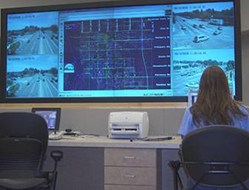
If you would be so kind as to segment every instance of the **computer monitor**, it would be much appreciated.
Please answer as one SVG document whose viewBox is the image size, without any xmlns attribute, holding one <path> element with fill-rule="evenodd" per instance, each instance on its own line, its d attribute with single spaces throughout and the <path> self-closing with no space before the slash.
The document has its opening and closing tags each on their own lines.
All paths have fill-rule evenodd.
<svg viewBox="0 0 249 190">
<path fill-rule="evenodd" d="M 192 106 L 196 101 L 197 100 L 198 90 L 189 90 L 188 95 L 188 106 Z"/>
<path fill-rule="evenodd" d="M 60 118 L 61 110 L 60 108 L 32 108 L 32 112 L 41 116 L 44 118 L 47 124 L 48 130 L 54 131 L 58 131 L 59 129 Z"/>
<path fill-rule="evenodd" d="M 189 89 L 188 96 L 188 106 L 192 106 L 197 100 L 198 92 L 199 91 L 195 89 L 191 89 L 190 91 Z M 232 99 L 234 98 L 232 89 L 230 89 L 230 95 Z"/>
</svg>

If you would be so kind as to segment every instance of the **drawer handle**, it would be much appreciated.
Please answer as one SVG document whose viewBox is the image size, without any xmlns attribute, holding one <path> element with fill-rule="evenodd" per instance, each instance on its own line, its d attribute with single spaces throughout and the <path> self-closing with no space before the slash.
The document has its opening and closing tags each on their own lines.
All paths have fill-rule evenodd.
<svg viewBox="0 0 249 190">
<path fill-rule="evenodd" d="M 124 177 L 129 178 L 135 178 L 135 175 L 124 175 Z"/>
<path fill-rule="evenodd" d="M 136 159 L 136 157 L 128 156 L 124 156 L 124 159 Z"/>
</svg>

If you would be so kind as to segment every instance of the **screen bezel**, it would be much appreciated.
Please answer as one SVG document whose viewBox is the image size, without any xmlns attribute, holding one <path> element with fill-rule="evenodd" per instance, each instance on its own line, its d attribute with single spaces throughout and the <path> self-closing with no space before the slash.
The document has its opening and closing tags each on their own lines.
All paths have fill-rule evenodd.
<svg viewBox="0 0 249 190">
<path fill-rule="evenodd" d="M 49 131 L 59 131 L 60 124 L 61 108 L 32 108 L 31 112 L 36 114 L 38 115 L 40 115 L 35 112 L 40 111 L 54 111 L 56 112 L 56 116 L 55 127 L 54 129 L 49 129 L 47 125 L 47 127 Z"/>
<path fill-rule="evenodd" d="M 7 29 L 7 14 L 20 13 L 59 11 L 74 9 L 104 8 L 112 7 L 127 6 L 152 5 L 168 4 L 197 3 L 220 2 L 234 2 L 234 33 L 235 37 L 234 41 L 235 53 L 235 80 L 236 90 L 234 99 L 237 100 L 242 101 L 242 82 L 241 59 L 241 32 L 240 9 L 240 0 L 206 0 L 201 2 L 198 0 L 171 0 L 167 1 L 163 0 L 156 0 L 152 2 L 142 2 L 127 0 L 129 1 L 114 1 L 100 2 L 88 3 L 70 4 L 58 5 L 30 7 L 18 8 L 2 9 L 1 14 L 1 37 L 2 35 L 1 44 L 1 63 L 0 67 L 1 71 L 1 81 L 0 79 L 1 87 L 1 102 L 8 103 L 40 103 L 79 102 L 99 102 L 97 103 L 106 102 L 188 102 L 188 96 L 158 97 L 90 97 L 92 98 L 84 97 L 64 97 L 42 98 L 8 98 L 6 95 L 6 84 L 7 64 L 6 57 Z"/>
</svg>

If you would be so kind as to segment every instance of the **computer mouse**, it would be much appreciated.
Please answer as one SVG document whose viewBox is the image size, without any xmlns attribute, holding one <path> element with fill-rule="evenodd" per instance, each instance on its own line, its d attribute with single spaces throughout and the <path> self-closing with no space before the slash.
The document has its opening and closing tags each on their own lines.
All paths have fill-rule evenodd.
<svg viewBox="0 0 249 190">
<path fill-rule="evenodd" d="M 72 132 L 72 129 L 66 129 L 64 130 L 68 133 Z"/>
</svg>

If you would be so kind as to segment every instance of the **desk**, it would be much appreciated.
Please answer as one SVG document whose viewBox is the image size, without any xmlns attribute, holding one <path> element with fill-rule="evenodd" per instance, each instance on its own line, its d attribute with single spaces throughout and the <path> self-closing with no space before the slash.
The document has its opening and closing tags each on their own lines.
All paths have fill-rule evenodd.
<svg viewBox="0 0 249 190">
<path fill-rule="evenodd" d="M 181 142 L 181 137 L 177 136 L 173 137 L 172 140 L 158 141 L 149 141 L 135 140 L 131 141 L 126 139 L 110 139 L 104 136 L 94 137 L 96 136 L 92 136 L 88 135 L 90 136 L 74 137 L 67 136 L 60 140 L 50 140 L 48 146 L 57 147 L 90 147 L 111 148 L 142 148 L 169 149 L 178 149 Z"/>
<path fill-rule="evenodd" d="M 97 137 L 87 136 L 83 138 L 79 137 L 75 138 L 67 137 L 60 140 L 53 140 L 49 141 L 48 154 L 53 150 L 62 150 L 64 153 L 64 157 L 58 166 L 58 175 L 57 190 L 80 190 L 84 189 L 89 190 L 113 190 L 111 189 L 120 190 L 132 189 L 141 190 L 153 189 L 160 190 L 165 189 L 169 190 L 173 189 L 172 171 L 167 165 L 169 160 L 177 159 L 177 151 L 181 142 L 180 137 L 175 137 L 171 140 L 163 141 L 150 142 L 135 140 L 131 142 L 128 140 L 116 140 L 105 137 Z M 125 164 L 109 160 L 115 157 L 115 151 L 122 153 L 122 149 L 125 152 L 129 151 L 140 154 L 138 151 L 143 150 L 142 154 L 146 154 L 149 152 L 155 153 L 155 162 L 156 182 L 155 186 L 149 186 L 138 184 L 141 182 L 134 182 L 130 178 L 131 184 L 127 184 L 127 181 L 118 180 L 121 185 L 118 185 L 107 177 L 112 175 L 113 170 L 123 167 L 120 171 L 132 167 L 132 169 L 137 168 L 143 169 L 148 168 L 153 169 L 153 166 L 133 165 L 130 163 L 125 163 Z M 43 169 L 52 169 L 52 161 L 49 155 Z"/>
</svg>

